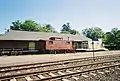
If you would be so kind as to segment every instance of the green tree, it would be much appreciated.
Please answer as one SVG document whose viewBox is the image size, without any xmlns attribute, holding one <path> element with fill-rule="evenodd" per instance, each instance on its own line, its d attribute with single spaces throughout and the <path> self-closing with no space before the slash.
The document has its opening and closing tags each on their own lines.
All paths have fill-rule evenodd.
<svg viewBox="0 0 120 81">
<path fill-rule="evenodd" d="M 44 32 L 51 32 L 56 33 L 58 32 L 54 29 L 56 28 L 54 28 L 49 24 L 44 24 L 46 25 L 41 26 L 39 30 L 39 31 Z"/>
<path fill-rule="evenodd" d="M 74 35 L 78 34 L 79 35 L 80 34 L 79 31 L 78 31 L 74 29 L 72 29 L 71 31 L 70 29 L 70 34 Z"/>
<path fill-rule="evenodd" d="M 73 34 L 74 35 L 79 34 L 79 31 L 75 30 L 76 29 L 71 29 L 70 23 L 65 23 L 67 24 L 63 24 L 61 31 L 61 33 L 68 34 Z"/>
<path fill-rule="evenodd" d="M 118 31 L 118 28 L 112 28 L 111 33 L 114 35 L 116 35 Z"/>
<path fill-rule="evenodd" d="M 17 21 L 12 22 L 12 26 L 11 24 L 10 29 L 15 30 L 20 30 L 21 28 L 22 22 L 19 20 L 15 20 Z"/>
<path fill-rule="evenodd" d="M 65 23 L 67 24 L 63 24 L 61 31 L 61 32 L 66 31 L 70 32 L 71 29 L 70 24 L 71 23 Z"/>
<path fill-rule="evenodd" d="M 104 34 L 103 41 L 105 44 L 106 45 L 110 45 L 108 46 L 114 45 L 113 41 L 114 41 L 113 37 L 114 39 L 114 35 L 110 32 L 107 32 Z"/>
<path fill-rule="evenodd" d="M 10 29 L 14 30 L 18 30 L 29 31 L 38 31 L 38 28 L 39 26 L 35 21 L 31 20 L 26 20 L 23 22 L 22 22 L 19 20 L 12 22 L 12 26 L 10 26 Z"/>
<path fill-rule="evenodd" d="M 90 28 L 87 28 L 82 30 L 82 33 L 87 37 L 92 39 L 101 38 L 103 37 L 104 33 L 101 28 L 97 27 L 92 28 L 94 27 Z"/>
<path fill-rule="evenodd" d="M 38 22 L 36 22 L 32 20 L 26 20 L 23 22 L 22 22 L 19 20 L 12 22 L 12 26 L 10 26 L 11 31 L 12 30 L 16 30 L 29 31 L 33 31 L 46 32 L 51 32 L 55 33 L 58 32 L 54 30 L 56 29 L 54 28 L 49 24 L 42 25 L 37 23 Z"/>
<path fill-rule="evenodd" d="M 120 46 L 120 30 L 118 30 L 116 34 L 116 42 L 115 40 L 116 46 Z"/>
<path fill-rule="evenodd" d="M 104 39 L 104 41 L 105 45 L 110 47 L 110 49 L 120 49 L 120 30 L 117 29 L 119 28 L 113 28 L 110 32 L 106 32 L 103 39 Z"/>
<path fill-rule="evenodd" d="M 21 26 L 21 30 L 28 31 L 38 31 L 39 27 L 38 29 L 39 26 L 35 21 L 31 20 L 25 20 L 25 22 L 23 22 Z"/>
</svg>

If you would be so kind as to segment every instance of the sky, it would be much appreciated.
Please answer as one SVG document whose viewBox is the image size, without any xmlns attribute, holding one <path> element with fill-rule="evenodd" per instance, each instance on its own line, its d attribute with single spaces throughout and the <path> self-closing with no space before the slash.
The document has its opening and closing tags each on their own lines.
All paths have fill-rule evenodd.
<svg viewBox="0 0 120 81">
<path fill-rule="evenodd" d="M 23 21 L 27 19 L 31 19 L 41 24 L 50 24 L 58 31 L 60 31 L 61 27 L 64 23 L 68 22 L 71 24 L 71 28 L 74 29 L 76 29 L 80 31 L 83 29 L 91 27 L 97 27 L 95 26 L 102 28 L 105 32 L 109 31 L 113 28 L 115 27 L 119 28 L 120 26 L 120 0 L 0 0 L 0 32 L 4 32 L 5 30 L 5 28 L 9 28 L 12 22 L 16 20 L 20 20 Z"/>
</svg>

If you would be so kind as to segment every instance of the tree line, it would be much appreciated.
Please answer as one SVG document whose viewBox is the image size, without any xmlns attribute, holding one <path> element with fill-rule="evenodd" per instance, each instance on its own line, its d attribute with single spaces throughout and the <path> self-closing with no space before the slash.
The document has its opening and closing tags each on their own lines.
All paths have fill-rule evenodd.
<svg viewBox="0 0 120 81">
<path fill-rule="evenodd" d="M 108 48 L 110 50 L 120 50 L 120 30 L 117 28 L 112 28 L 111 31 L 107 32 L 104 32 L 101 28 L 97 27 L 90 27 L 92 28 L 87 28 L 82 30 L 82 33 L 87 37 L 92 39 L 93 40 L 100 39 L 98 38 L 102 39 L 103 43 L 107 49 Z"/>
<path fill-rule="evenodd" d="M 53 28 L 51 24 L 42 24 L 44 25 L 39 24 L 36 22 L 32 20 L 27 20 L 23 21 L 17 20 L 11 23 L 13 24 L 10 26 L 11 31 L 12 30 L 16 30 L 27 31 L 31 31 L 44 32 L 49 32 L 56 33 L 59 31 L 56 31 L 54 27 Z M 76 29 L 71 29 L 70 23 L 65 23 L 67 24 L 63 24 L 62 27 L 61 32 L 59 33 L 71 34 L 76 35 L 74 34 L 79 34 L 79 31 L 75 30 Z"/>
<path fill-rule="evenodd" d="M 87 28 L 83 29 L 81 33 L 87 37 L 93 40 L 97 40 L 97 39 L 101 38 L 103 42 L 107 48 L 112 50 L 113 49 L 120 49 L 120 30 L 117 28 L 110 29 L 112 30 L 108 32 L 104 32 L 100 27 L 89 27 L 91 28 Z M 14 30 L 29 31 L 43 32 L 47 32 L 58 33 L 58 31 L 56 31 L 54 27 L 50 24 L 40 24 L 32 20 L 27 20 L 23 21 L 17 20 L 11 23 L 13 24 L 10 26 L 10 30 Z M 78 30 L 72 29 L 72 28 L 69 22 L 64 24 L 63 24 L 61 28 L 60 33 L 69 34 L 75 35 L 78 34 L 79 36 L 80 32 Z"/>
</svg>

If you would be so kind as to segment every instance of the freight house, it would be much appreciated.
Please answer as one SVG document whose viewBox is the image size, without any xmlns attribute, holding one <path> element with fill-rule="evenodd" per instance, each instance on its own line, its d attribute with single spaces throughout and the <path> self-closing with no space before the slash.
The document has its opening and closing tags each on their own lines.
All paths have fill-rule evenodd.
<svg viewBox="0 0 120 81">
<path fill-rule="evenodd" d="M 1 35 L 0 38 L 0 53 L 2 54 L 6 54 L 6 53 L 10 54 L 15 53 L 19 54 L 18 53 L 22 54 L 27 52 L 31 53 L 30 52 L 44 53 L 42 52 L 47 53 L 52 53 L 63 52 L 67 52 L 84 51 L 91 51 L 92 49 L 92 40 L 82 35 L 74 35 L 66 34 L 54 33 L 38 32 L 22 31 L 18 31 L 12 30 L 6 33 Z M 102 49 L 106 49 L 103 46 L 101 41 L 94 41 L 94 49 L 97 50 Z"/>
</svg>

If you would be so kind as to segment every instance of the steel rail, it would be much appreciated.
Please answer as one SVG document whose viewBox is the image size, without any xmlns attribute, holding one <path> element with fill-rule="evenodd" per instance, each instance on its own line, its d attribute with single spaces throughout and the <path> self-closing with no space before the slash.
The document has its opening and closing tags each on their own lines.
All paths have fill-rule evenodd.
<svg viewBox="0 0 120 81">
<path fill-rule="evenodd" d="M 49 77 L 42 79 L 41 80 L 42 81 L 46 80 L 50 80 L 49 81 L 53 79 L 62 78 L 68 76 L 72 76 L 77 74 L 81 74 L 84 73 L 98 70 L 102 70 L 106 68 L 117 67 L 115 66 L 120 66 L 120 62 L 119 64 L 110 65 L 108 66 L 100 67 L 89 69 L 83 70 L 85 71 L 71 73 L 63 75 L 60 75 Z M 36 81 L 40 81 L 40 80 L 33 80 Z"/>
<path fill-rule="evenodd" d="M 45 67 L 59 65 L 71 63 L 80 62 L 89 61 L 93 59 L 91 58 L 92 59 L 89 58 L 84 60 L 77 59 L 79 60 L 74 60 L 72 59 L 67 62 L 66 60 L 66 62 L 56 63 L 46 65 L 36 66 L 29 67 L 26 65 L 25 64 L 24 68 L 18 68 L 12 69 L 10 68 L 6 70 L 0 70 L 0 73 L 8 72 L 13 71 L 25 70 L 34 68 Z M 96 60 L 101 59 L 100 57 Z M 109 55 L 107 58 L 108 59 L 109 59 Z M 12 65 L 11 67 L 13 68 Z M 106 58 L 104 59 L 106 60 Z M 7 68 L 6 66 L 5 68 Z M 106 57 L 106 56 L 105 55 L 105 57 Z M 102 57 L 102 59 L 103 59 L 103 58 Z M 18 66 L 17 65 L 17 67 L 18 67 Z M 25 66 L 26 66 L 26 67 L 25 68 Z M 2 69 L 3 69 L 3 68 L 2 67 Z"/>
<path fill-rule="evenodd" d="M 53 61 L 49 62 L 45 62 L 31 63 L 24 64 L 14 65 L 10 65 L 4 66 L 0 66 L 0 69 L 4 68 L 2 69 L 6 68 L 17 67 L 27 66 L 31 65 L 35 65 L 42 64 L 40 65 L 44 64 L 55 63 L 56 62 L 56 63 L 68 61 L 74 60 L 78 60 L 82 59 L 80 60 L 84 59 L 82 60 L 86 59 L 90 58 L 88 59 L 93 60 L 93 57 L 83 57 L 85 58 L 81 58 L 69 59 L 65 60 Z M 100 56 L 96 56 L 96 58 L 100 58 L 109 57 L 113 57 L 120 56 L 120 54 L 117 54 L 113 55 L 108 55 Z"/>
<path fill-rule="evenodd" d="M 42 74 L 40 73 L 44 73 L 48 72 L 46 73 L 51 72 L 61 70 L 65 70 L 75 68 L 87 66 L 90 66 L 102 64 L 102 65 L 106 63 L 119 62 L 120 62 L 120 60 L 113 60 L 109 61 L 97 62 L 89 64 L 78 65 L 74 66 L 66 67 L 53 69 L 41 71 L 37 71 L 25 73 L 18 74 L 5 76 L 0 76 L 0 79 L 7 79 L 13 77 L 21 77 L 29 75 L 34 75 L 39 73 Z"/>
</svg>

